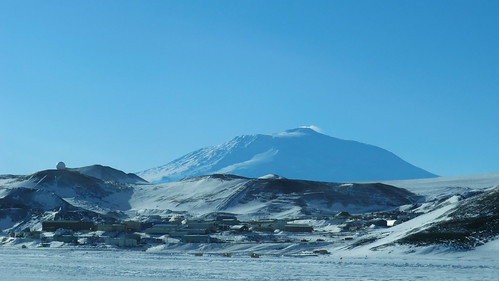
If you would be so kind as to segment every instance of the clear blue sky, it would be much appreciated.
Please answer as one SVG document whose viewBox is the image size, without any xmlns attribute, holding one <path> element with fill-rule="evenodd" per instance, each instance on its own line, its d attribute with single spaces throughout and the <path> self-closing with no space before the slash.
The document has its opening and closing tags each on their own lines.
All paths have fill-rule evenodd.
<svg viewBox="0 0 499 281">
<path fill-rule="evenodd" d="M 98 163 L 133 172 L 161 165 L 196 149 L 221 143 L 237 135 L 278 132 L 304 125 L 316 125 L 329 135 L 376 145 L 391 151 L 413 164 L 440 175 L 459 175 L 499 171 L 499 1 L 289 1 L 42 1 L 0 0 L 0 174 L 26 174 L 54 167 L 60 159 L 73 168 Z"/>
</svg>

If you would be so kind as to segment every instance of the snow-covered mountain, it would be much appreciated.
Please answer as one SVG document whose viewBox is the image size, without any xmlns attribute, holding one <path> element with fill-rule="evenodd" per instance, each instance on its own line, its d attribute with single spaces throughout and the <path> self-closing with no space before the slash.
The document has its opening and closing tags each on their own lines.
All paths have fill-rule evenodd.
<svg viewBox="0 0 499 281">
<path fill-rule="evenodd" d="M 223 144 L 198 150 L 188 154 L 165 165 L 137 173 L 141 177 L 151 182 L 158 183 L 176 181 L 184 178 L 212 174 L 232 174 L 254 178 L 269 174 L 277 174 L 288 178 L 334 182 L 348 182 L 427 178 L 435 177 L 436 175 L 414 166 L 408 163 L 389 151 L 375 146 L 353 141 L 349 141 L 327 136 L 309 128 L 298 128 L 279 133 L 267 135 L 262 134 L 239 136 Z"/>
</svg>

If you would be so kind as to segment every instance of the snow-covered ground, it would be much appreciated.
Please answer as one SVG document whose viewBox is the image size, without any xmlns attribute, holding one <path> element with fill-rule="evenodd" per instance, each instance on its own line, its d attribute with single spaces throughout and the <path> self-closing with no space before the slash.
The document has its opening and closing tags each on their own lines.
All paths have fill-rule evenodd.
<svg viewBox="0 0 499 281">
<path fill-rule="evenodd" d="M 0 265 L 1 279 L 13 281 L 20 280 L 100 280 L 104 281 L 115 280 L 123 281 L 128 280 L 496 280 L 499 273 L 497 254 L 497 242 L 494 249 L 478 249 L 470 253 L 448 255 L 444 254 L 396 254 L 371 257 L 353 257 L 336 255 L 292 257 L 282 256 L 267 256 L 263 255 L 259 258 L 252 258 L 248 256 L 237 256 L 227 257 L 217 254 L 198 256 L 191 254 L 176 254 L 156 252 L 74 249 L 65 248 L 53 249 L 35 249 L 3 248 L 0 252 Z"/>
</svg>

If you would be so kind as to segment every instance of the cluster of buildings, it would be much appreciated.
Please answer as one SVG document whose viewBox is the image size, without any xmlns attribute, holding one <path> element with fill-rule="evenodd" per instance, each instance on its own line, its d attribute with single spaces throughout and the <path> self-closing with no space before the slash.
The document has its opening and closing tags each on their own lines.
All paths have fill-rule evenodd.
<svg viewBox="0 0 499 281">
<path fill-rule="evenodd" d="M 31 231 L 27 229 L 21 232 L 11 233 L 11 236 L 40 239 L 43 244 L 52 241 L 58 241 L 68 243 L 98 245 L 104 244 L 122 247 L 137 247 L 150 244 L 170 243 L 174 241 L 178 243 L 214 243 L 225 242 L 233 240 L 220 240 L 220 234 L 224 233 L 229 237 L 233 235 L 241 235 L 257 237 L 263 237 L 262 233 L 268 233 L 269 237 L 276 233 L 286 233 L 282 236 L 289 237 L 296 235 L 308 235 L 321 232 L 308 223 L 296 223 L 300 221 L 275 219 L 240 222 L 235 215 L 218 215 L 212 220 L 189 220 L 179 216 L 164 218 L 157 216 L 149 216 L 140 221 L 130 220 L 113 223 L 95 223 L 90 221 L 68 220 L 59 220 L 43 221 L 41 231 Z M 330 224 L 334 224 L 339 226 L 344 233 L 351 233 L 361 231 L 370 227 L 389 227 L 416 216 L 400 212 L 354 215 L 343 212 L 334 217 L 326 218 L 320 218 Z M 258 242 L 262 241 L 255 238 L 251 241 Z M 290 242 L 287 238 L 281 241 Z M 322 238 L 316 241 L 324 241 Z M 309 240 L 302 239 L 301 242 Z"/>
<path fill-rule="evenodd" d="M 212 220 L 187 220 L 180 217 L 162 219 L 158 216 L 152 216 L 144 221 L 137 221 L 131 220 L 114 223 L 95 223 L 90 221 L 68 220 L 53 220 L 43 221 L 41 231 L 31 231 L 27 229 L 20 232 L 11 233 L 11 236 L 38 239 L 44 243 L 52 241 L 58 241 L 68 243 L 97 245 L 102 244 L 114 245 L 120 247 L 137 247 L 145 244 L 162 243 L 174 240 L 183 243 L 206 243 L 225 242 L 213 237 L 213 234 L 224 232 L 243 234 L 254 232 L 273 232 L 277 229 L 290 232 L 313 232 L 313 227 L 306 224 L 289 223 L 285 220 L 265 220 L 245 222 L 239 221 L 235 216 L 227 215 L 221 215 Z"/>
</svg>

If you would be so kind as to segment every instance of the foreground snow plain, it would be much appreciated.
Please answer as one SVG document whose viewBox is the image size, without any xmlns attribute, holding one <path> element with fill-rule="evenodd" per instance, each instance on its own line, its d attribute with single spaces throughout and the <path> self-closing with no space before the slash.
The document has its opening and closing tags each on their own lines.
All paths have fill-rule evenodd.
<svg viewBox="0 0 499 281">
<path fill-rule="evenodd" d="M 161 252 L 127 251 L 110 249 L 101 250 L 78 248 L 35 248 L 3 247 L 0 252 L 0 271 L 2 280 L 104 280 L 255 280 L 498 280 L 499 268 L 497 254 L 499 244 L 497 240 L 473 251 L 458 253 L 432 252 L 407 254 L 397 253 L 363 256 L 344 256 L 337 254 L 322 256 L 267 256 L 263 255 L 259 258 L 252 258 L 248 256 L 239 256 L 225 257 L 219 254 L 206 254 L 202 256 L 195 256 L 191 254 L 176 254 Z"/>
</svg>

